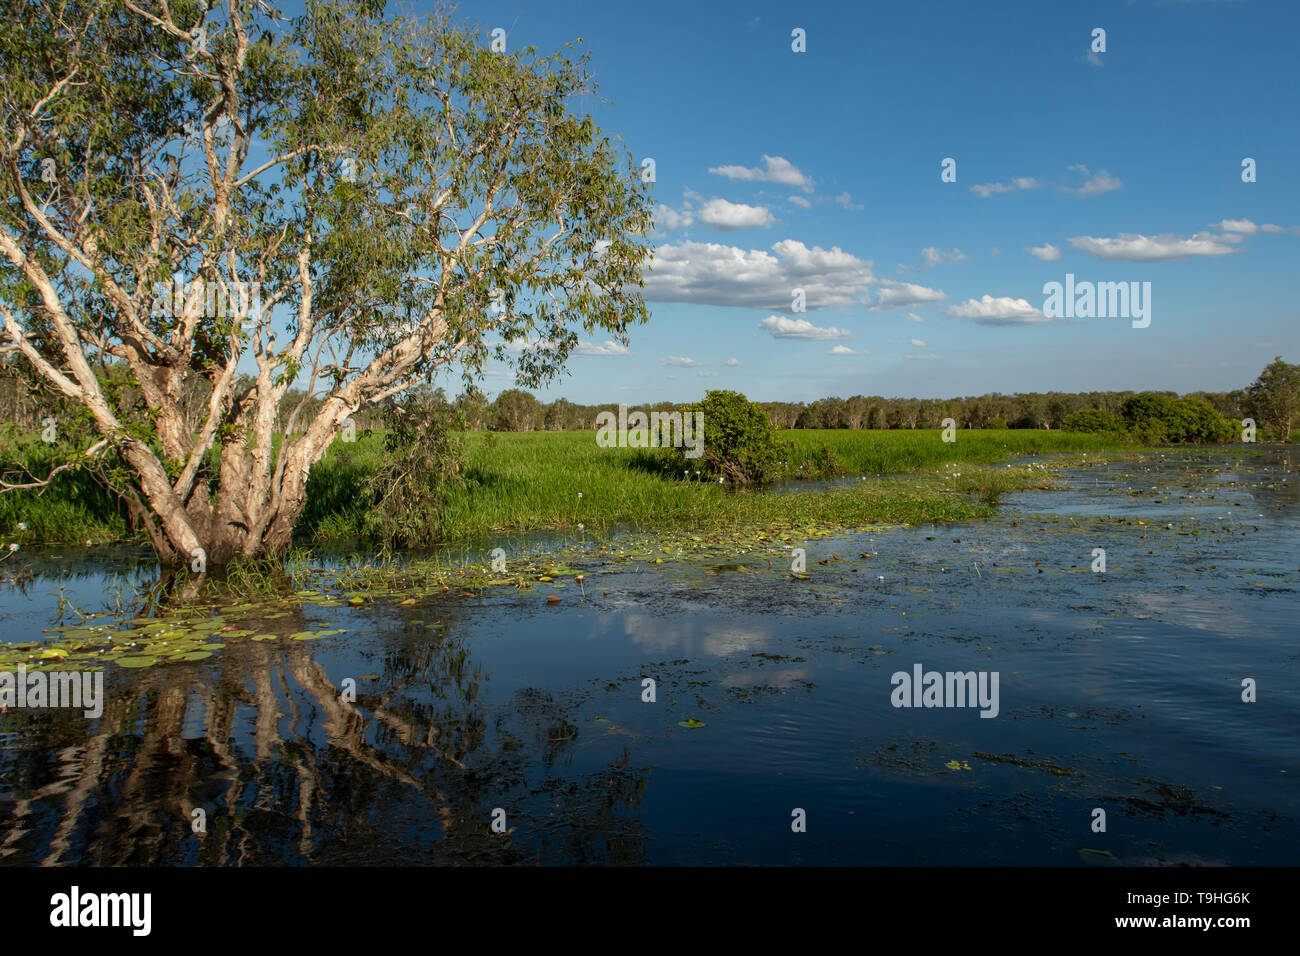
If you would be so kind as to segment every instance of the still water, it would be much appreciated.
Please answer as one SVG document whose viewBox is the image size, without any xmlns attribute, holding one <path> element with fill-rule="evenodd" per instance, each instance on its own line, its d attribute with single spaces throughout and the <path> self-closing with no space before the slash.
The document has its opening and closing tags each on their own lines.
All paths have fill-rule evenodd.
<svg viewBox="0 0 1300 956">
<path fill-rule="evenodd" d="M 744 558 L 676 563 L 570 561 L 586 578 L 558 590 L 497 588 L 402 603 L 398 594 L 364 604 L 310 603 L 270 630 L 346 629 L 318 640 L 231 640 L 211 659 L 141 668 L 105 667 L 105 710 L 96 720 L 69 709 L 9 710 L 0 717 L 0 862 L 11 865 L 626 864 L 1164 864 L 1295 864 L 1300 838 L 1299 478 L 1291 455 L 1169 454 L 1066 471 L 1063 490 L 1011 495 L 993 520 L 961 525 L 873 529 L 805 542 L 809 580 L 793 579 L 784 565 Z M 72 607 L 121 608 L 155 572 L 142 554 L 28 554 L 34 578 L 0 592 L 0 640 L 33 641 Z M 894 707 L 892 674 L 922 671 L 997 673 L 998 716 L 970 707 Z M 655 702 L 643 702 L 645 677 L 655 681 Z M 1242 701 L 1245 680 L 1254 681 L 1256 702 Z M 802 809 L 806 832 L 791 829 Z"/>
</svg>

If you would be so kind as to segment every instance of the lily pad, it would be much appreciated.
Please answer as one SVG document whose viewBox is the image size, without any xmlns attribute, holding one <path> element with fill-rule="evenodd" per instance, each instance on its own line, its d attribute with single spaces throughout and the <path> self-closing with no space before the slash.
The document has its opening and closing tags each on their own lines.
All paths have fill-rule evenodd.
<svg viewBox="0 0 1300 956">
<path fill-rule="evenodd" d="M 152 666 L 158 661 L 158 657 L 148 656 L 134 656 L 130 657 L 121 657 L 116 662 L 121 666 L 131 668 L 140 668 Z"/>
<path fill-rule="evenodd" d="M 692 717 L 685 721 L 679 721 L 678 725 L 685 728 L 693 729 L 707 726 L 706 722 L 697 719 Z"/>
</svg>

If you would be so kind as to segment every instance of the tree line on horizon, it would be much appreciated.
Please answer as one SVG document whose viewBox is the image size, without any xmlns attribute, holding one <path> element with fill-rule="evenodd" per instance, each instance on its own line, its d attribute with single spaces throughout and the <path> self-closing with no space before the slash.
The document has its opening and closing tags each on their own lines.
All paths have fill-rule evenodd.
<svg viewBox="0 0 1300 956">
<path fill-rule="evenodd" d="M 1193 398 L 1205 404 L 1228 420 L 1256 419 L 1262 427 L 1289 441 L 1292 421 L 1300 404 L 1300 365 L 1287 364 L 1279 356 L 1251 386 L 1227 392 L 1198 391 L 1182 394 L 1171 390 L 997 393 L 941 399 L 863 395 L 824 398 L 809 402 L 755 402 L 777 428 L 870 430 L 939 429 L 949 417 L 961 428 L 1058 429 L 1092 410 L 1111 417 L 1119 416 L 1126 402 L 1138 395 L 1158 395 L 1172 400 Z M 423 386 L 412 389 L 403 401 L 419 398 L 454 411 L 467 430 L 509 432 L 593 430 L 602 411 L 618 413 L 619 403 L 581 404 L 562 397 L 544 403 L 526 389 L 508 388 L 492 399 L 472 385 L 452 399 L 443 388 Z M 0 364 L 0 417 L 26 430 L 37 430 L 48 415 L 59 415 L 61 402 L 8 363 Z M 193 408 L 196 422 L 208 398 L 202 380 L 189 382 L 185 405 Z M 356 416 L 357 428 L 384 428 L 381 410 L 371 409 Z M 631 405 L 646 412 L 679 410 L 684 403 L 664 401 Z M 305 399 L 300 389 L 287 392 L 281 409 L 284 418 Z M 306 398 L 307 411 L 317 399 Z M 115 378 L 111 366 L 103 374 Z M 125 379 L 118 388 L 132 388 Z"/>
<path fill-rule="evenodd" d="M 940 429 L 947 418 L 964 428 L 1057 429 L 1092 421 L 1105 421 L 1079 413 L 1097 412 L 1111 419 L 1121 417 L 1126 403 L 1139 395 L 1153 395 L 1173 400 L 1190 399 L 1204 403 L 1220 417 L 1236 421 L 1254 417 L 1261 426 L 1287 441 L 1300 400 L 1300 365 L 1289 365 L 1279 357 L 1248 387 L 1226 392 L 1197 391 L 1183 394 L 1168 390 L 998 393 L 943 399 L 859 395 L 821 398 L 812 402 L 755 402 L 779 429 Z M 481 393 L 471 390 L 447 402 L 463 414 L 466 426 L 473 430 L 513 431 L 594 430 L 601 412 L 618 412 L 618 403 L 579 404 L 560 397 L 546 404 L 526 390 L 507 389 L 490 401 Z M 682 403 L 665 401 L 631 406 L 648 412 L 681 409 Z"/>
</svg>

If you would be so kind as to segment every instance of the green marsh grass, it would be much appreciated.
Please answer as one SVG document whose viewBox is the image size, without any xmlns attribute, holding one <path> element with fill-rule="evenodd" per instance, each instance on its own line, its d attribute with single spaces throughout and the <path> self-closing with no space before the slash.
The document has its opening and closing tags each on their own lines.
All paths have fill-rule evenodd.
<svg viewBox="0 0 1300 956">
<path fill-rule="evenodd" d="M 1036 479 L 1005 468 L 982 480 L 1003 486 L 983 495 L 974 486 L 978 466 L 1049 453 L 1101 453 L 1122 448 L 1110 437 L 1041 430 L 958 430 L 955 442 L 944 443 L 938 430 L 879 431 L 791 430 L 782 434 L 793 446 L 786 473 L 814 478 L 829 477 L 827 463 L 841 475 L 870 478 L 851 487 L 777 495 L 666 476 L 653 451 L 598 447 L 594 431 L 466 434 L 468 484 L 450 497 L 444 520 L 449 542 L 504 532 L 551 530 L 593 535 L 620 526 L 652 531 L 675 527 L 710 528 L 832 524 L 848 528 L 875 521 L 908 523 L 968 519 L 986 511 L 1006 490 L 1035 486 Z M 68 474 L 40 495 L 30 492 L 0 495 L 0 536 L 24 544 L 98 543 L 128 539 L 133 535 L 120 504 L 85 475 Z M 298 525 L 299 542 L 315 545 L 361 538 L 369 503 L 363 496 L 364 479 L 377 469 L 385 452 L 381 432 L 362 433 L 351 443 L 336 441 L 311 473 L 307 503 Z M 40 445 L 23 448 L 26 465 L 36 472 L 52 452 Z"/>
</svg>

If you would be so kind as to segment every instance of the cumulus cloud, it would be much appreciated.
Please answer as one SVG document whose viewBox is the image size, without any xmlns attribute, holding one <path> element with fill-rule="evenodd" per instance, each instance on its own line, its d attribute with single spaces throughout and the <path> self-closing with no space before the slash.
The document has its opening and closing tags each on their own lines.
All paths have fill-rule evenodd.
<svg viewBox="0 0 1300 956">
<path fill-rule="evenodd" d="M 945 251 L 937 247 L 931 246 L 923 249 L 922 254 L 929 268 L 933 268 L 943 262 L 959 262 L 963 261 L 968 257 L 956 247 L 950 251 Z"/>
<path fill-rule="evenodd" d="M 852 199 L 851 194 L 846 191 L 841 193 L 835 197 L 835 202 L 847 209 L 853 211 L 859 211 L 865 208 L 863 205 L 854 203 Z"/>
<path fill-rule="evenodd" d="M 891 345 L 910 345 L 919 348 L 925 348 L 928 344 L 921 340 L 913 338 L 909 340 L 892 339 L 888 340 Z"/>
<path fill-rule="evenodd" d="M 982 198 L 988 198 L 992 195 L 1013 192 L 1019 190 L 1028 190 L 1038 188 L 1041 184 L 1032 177 L 1018 177 L 1007 183 L 988 183 L 974 185 L 970 187 L 972 191 Z"/>
<path fill-rule="evenodd" d="M 828 250 L 787 239 L 773 244 L 770 251 L 752 250 L 716 243 L 683 242 L 658 246 L 645 279 L 645 296 L 649 301 L 676 302 L 781 310 L 791 308 L 793 289 L 803 288 L 808 309 L 846 306 L 863 301 L 874 278 L 871 262 L 859 259 L 835 247 Z"/>
<path fill-rule="evenodd" d="M 1071 190 L 1077 196 L 1086 197 L 1120 189 L 1123 185 L 1120 179 L 1110 176 L 1106 170 L 1100 170 L 1095 173 L 1091 173 L 1087 166 L 1080 164 L 1069 166 L 1070 171 L 1078 172 L 1086 178 L 1083 185 Z"/>
<path fill-rule="evenodd" d="M 1252 221 L 1248 219 L 1234 220 L 1225 219 L 1216 224 L 1211 224 L 1222 231 L 1228 233 L 1251 234 L 1257 232 L 1260 228 Z"/>
<path fill-rule="evenodd" d="M 881 287 L 875 299 L 869 307 L 869 311 L 887 311 L 914 305 L 945 300 L 947 296 L 944 292 L 912 283 L 907 283 L 894 280 L 880 280 Z"/>
<path fill-rule="evenodd" d="M 1269 233 L 1280 233 L 1285 230 L 1279 225 L 1267 223 L 1260 226 L 1261 231 Z"/>
<path fill-rule="evenodd" d="M 656 230 L 665 231 L 672 231 L 692 225 L 694 220 L 693 215 L 688 205 L 680 211 L 675 210 L 665 204 L 659 203 L 656 208 L 654 216 L 654 225 Z"/>
<path fill-rule="evenodd" d="M 734 358 L 728 358 L 723 364 L 730 367 L 735 367 L 741 364 L 739 360 Z"/>
<path fill-rule="evenodd" d="M 668 356 L 660 359 L 660 365 L 665 367 L 686 368 L 695 368 L 699 367 L 703 364 L 689 357 L 673 356 Z"/>
<path fill-rule="evenodd" d="M 921 316 L 913 312 L 909 312 L 906 316 L 907 321 L 917 323 L 924 323 L 925 319 Z"/>
<path fill-rule="evenodd" d="M 808 191 L 812 190 L 812 180 L 785 158 L 763 155 L 763 166 L 756 168 L 750 168 L 737 165 L 728 165 L 710 168 L 709 172 L 734 180 L 767 182 L 798 187 Z"/>
<path fill-rule="evenodd" d="M 626 347 L 611 340 L 600 344 L 589 342 L 579 342 L 573 350 L 575 355 L 588 356 L 619 356 L 631 354 Z"/>
<path fill-rule="evenodd" d="M 958 305 L 951 306 L 946 310 L 949 316 L 960 319 L 971 318 L 978 324 L 989 325 L 1008 325 L 1040 323 L 1050 321 L 1041 310 L 1022 298 L 994 297 L 986 294 L 979 299 L 970 299 Z"/>
<path fill-rule="evenodd" d="M 1148 261 L 1172 261 L 1195 257 L 1217 257 L 1238 251 L 1226 243 L 1235 241 L 1226 236 L 1202 232 L 1186 238 L 1168 234 L 1153 236 L 1123 233 L 1116 237 L 1073 237 L 1069 241 L 1075 248 L 1105 260 Z"/>
<path fill-rule="evenodd" d="M 1062 256 L 1059 248 L 1051 243 L 1047 243 L 1040 247 L 1027 247 L 1027 250 L 1034 256 L 1044 262 L 1056 262 L 1061 260 Z"/>
<path fill-rule="evenodd" d="M 698 221 L 723 231 L 752 227 L 770 227 L 776 219 L 766 207 L 732 203 L 724 199 L 715 198 L 710 200 L 702 206 L 698 212 Z"/>
<path fill-rule="evenodd" d="M 811 208 L 812 202 L 801 196 L 793 195 L 788 198 L 791 203 L 806 209 Z"/>
<path fill-rule="evenodd" d="M 865 349 L 857 350 L 841 345 L 836 345 L 827 350 L 826 354 L 830 355 L 843 356 L 870 355 L 870 351 Z"/>
<path fill-rule="evenodd" d="M 834 327 L 820 328 L 815 326 L 806 319 L 792 319 L 779 315 L 771 315 L 759 322 L 758 327 L 768 332 L 777 339 L 820 340 L 846 339 L 851 336 L 851 332 Z"/>
</svg>

